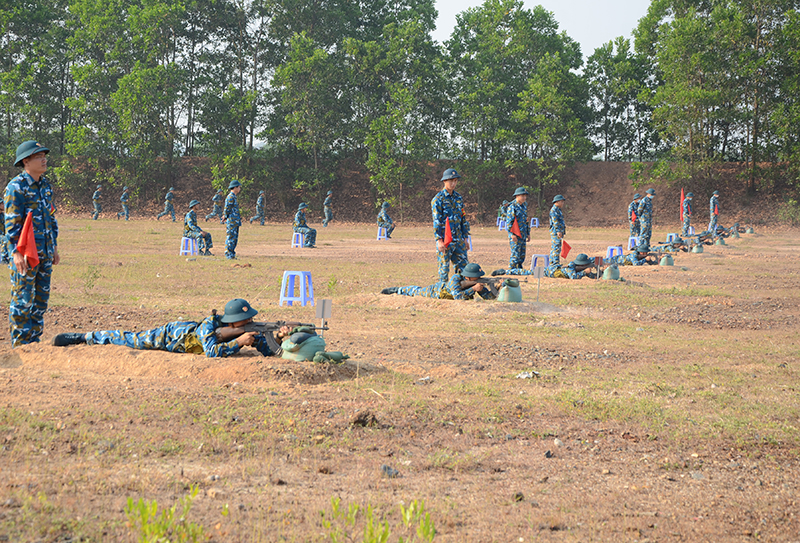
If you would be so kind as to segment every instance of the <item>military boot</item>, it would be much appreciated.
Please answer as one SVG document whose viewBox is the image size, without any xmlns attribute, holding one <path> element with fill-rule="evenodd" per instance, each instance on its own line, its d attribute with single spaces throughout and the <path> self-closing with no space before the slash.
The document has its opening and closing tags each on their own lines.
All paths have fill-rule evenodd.
<svg viewBox="0 0 800 543">
<path fill-rule="evenodd" d="M 494 270 L 491 274 L 493 276 L 501 276 L 506 274 L 506 270 L 504 269 L 496 269 L 498 270 Z"/>
<path fill-rule="evenodd" d="M 53 339 L 52 344 L 55 346 L 59 346 L 61 347 L 70 345 L 74 345 L 86 343 L 86 338 L 84 333 L 62 333 L 57 335 Z"/>
<path fill-rule="evenodd" d="M 398 287 L 391 287 L 387 288 L 384 288 L 381 292 L 381 294 L 387 295 L 396 294 L 398 290 Z"/>
</svg>

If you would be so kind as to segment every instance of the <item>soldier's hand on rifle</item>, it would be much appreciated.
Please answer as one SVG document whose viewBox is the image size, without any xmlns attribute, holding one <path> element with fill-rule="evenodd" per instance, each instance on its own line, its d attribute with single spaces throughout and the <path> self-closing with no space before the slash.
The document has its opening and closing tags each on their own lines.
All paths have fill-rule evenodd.
<svg viewBox="0 0 800 543">
<path fill-rule="evenodd" d="M 236 338 L 239 347 L 248 346 L 252 346 L 255 341 L 257 333 L 255 332 L 247 332 Z"/>
<path fill-rule="evenodd" d="M 279 329 L 279 330 L 276 335 L 278 339 L 282 339 L 290 335 L 291 333 L 292 328 L 288 326 L 284 326 Z"/>
<path fill-rule="evenodd" d="M 473 286 L 473 290 L 476 292 L 481 292 L 483 289 L 484 291 L 484 284 L 480 283 L 478 283 Z"/>
</svg>

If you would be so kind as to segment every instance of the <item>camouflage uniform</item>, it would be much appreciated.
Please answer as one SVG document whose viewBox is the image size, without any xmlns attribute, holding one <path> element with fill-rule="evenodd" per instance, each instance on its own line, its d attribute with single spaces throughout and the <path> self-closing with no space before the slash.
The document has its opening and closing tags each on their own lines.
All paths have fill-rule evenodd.
<svg viewBox="0 0 800 543">
<path fill-rule="evenodd" d="M 638 257 L 638 253 L 635 251 L 627 255 L 618 255 L 611 258 L 603 259 L 603 264 L 606 265 L 614 264 L 621 265 L 641 266 L 647 264 L 646 257 L 640 258 Z"/>
<path fill-rule="evenodd" d="M 448 281 L 450 262 L 452 262 L 456 273 L 460 273 L 469 262 L 467 252 L 468 248 L 466 239 L 470 234 L 470 226 L 465 214 L 463 200 L 460 194 L 454 190 L 450 195 L 446 189 L 442 189 L 431 201 L 434 234 L 435 240 L 443 240 L 445 235 L 445 228 L 446 220 L 449 219 L 452 237 L 452 241 L 443 253 L 437 249 L 438 275 L 440 281 L 444 282 Z"/>
<path fill-rule="evenodd" d="M 628 217 L 630 224 L 629 237 L 638 237 L 640 233 L 640 223 L 637 210 L 639 201 L 633 200 L 628 207 Z"/>
<path fill-rule="evenodd" d="M 459 273 L 454 273 L 447 282 L 440 281 L 426 287 L 414 286 L 399 287 L 396 294 L 408 296 L 416 296 L 427 297 L 437 299 L 464 300 L 472 300 L 476 294 L 487 300 L 492 300 L 492 295 L 488 288 L 484 288 L 480 292 L 476 292 L 472 286 L 466 289 L 462 288 L 460 283 L 465 280 L 469 280 Z"/>
<path fill-rule="evenodd" d="M 8 245 L 5 233 L 5 221 L 4 214 L 0 211 L 0 263 L 7 264 L 11 263 L 11 258 L 8 249 Z"/>
<path fill-rule="evenodd" d="M 557 237 L 559 233 L 565 236 L 566 227 L 561 209 L 554 203 L 550 210 L 549 219 L 551 242 L 550 263 L 550 267 L 560 267 L 560 258 L 562 247 L 562 238 Z"/>
<path fill-rule="evenodd" d="M 215 333 L 217 328 L 228 326 L 220 321 L 220 316 L 212 315 L 199 322 L 185 321 L 171 322 L 155 329 L 138 332 L 133 332 L 118 330 L 88 332 L 85 337 L 87 345 L 104 345 L 111 344 L 125 346 L 133 349 L 160 350 L 178 353 L 190 352 L 196 354 L 205 353 L 207 357 L 226 357 L 238 353 L 240 349 L 236 339 L 224 343 L 218 342 Z M 275 354 L 269 349 L 264 335 L 258 335 L 253 346 L 264 356 L 271 356 Z"/>
<path fill-rule="evenodd" d="M 224 207 L 224 215 L 226 222 L 226 250 L 225 255 L 227 259 L 236 259 L 235 249 L 238 243 L 238 235 L 241 224 L 241 218 L 236 194 L 231 190 L 226 197 Z"/>
<path fill-rule="evenodd" d="M 172 189 L 167 192 L 165 196 L 164 211 L 157 215 L 157 220 L 166 215 L 171 214 L 172 221 L 175 222 L 176 218 L 174 209 L 172 201 L 173 199 L 173 193 Z"/>
<path fill-rule="evenodd" d="M 18 273 L 11 257 L 9 266 L 11 270 L 11 301 L 9 305 L 9 316 L 12 346 L 16 346 L 33 342 L 38 342 L 43 330 L 43 317 L 48 305 L 53 261 L 57 248 L 58 226 L 56 218 L 51 185 L 44 175 L 37 182 L 28 173 L 24 172 L 8 182 L 4 195 L 5 228 L 9 257 L 15 252 L 27 213 L 32 211 L 33 230 L 39 258 L 39 265 L 31 269 L 24 276 Z"/>
<path fill-rule="evenodd" d="M 505 218 L 511 252 L 509 263 L 509 268 L 519 268 L 523 266 L 526 258 L 526 246 L 527 240 L 530 234 L 530 227 L 527 218 L 527 203 L 519 203 L 512 201 L 507 208 L 507 213 Z M 511 230 L 515 218 L 516 218 L 521 236 L 514 242 Z"/>
<path fill-rule="evenodd" d="M 210 250 L 213 246 L 212 239 L 210 233 L 202 231 L 197 224 L 197 215 L 193 208 L 185 215 L 184 224 L 184 237 L 190 238 L 198 240 L 198 249 L 201 255 L 205 251 Z"/>
<path fill-rule="evenodd" d="M 324 201 L 324 212 L 323 227 L 327 227 L 328 223 L 332 220 L 332 195 L 329 193 Z"/>
<path fill-rule="evenodd" d="M 92 216 L 92 220 L 97 220 L 98 216 L 102 211 L 101 196 L 102 198 L 102 189 L 98 186 L 97 190 L 93 193 L 92 200 L 93 200 L 94 212 Z"/>
<path fill-rule="evenodd" d="M 314 247 L 316 239 L 316 230 L 307 226 L 304 208 L 298 210 L 295 215 L 293 223 L 293 231 L 304 235 L 304 247 Z"/>
<path fill-rule="evenodd" d="M 212 197 L 213 208 L 213 212 L 205 216 L 205 221 L 211 218 L 216 217 L 220 218 L 220 223 L 222 223 L 222 209 L 221 205 L 223 201 L 222 193 L 219 191 Z"/>
<path fill-rule="evenodd" d="M 710 200 L 710 220 L 708 230 L 713 236 L 717 236 L 717 231 L 716 233 L 719 210 L 718 195 L 713 195 Z"/>
<path fill-rule="evenodd" d="M 123 210 L 116 215 L 118 220 L 122 215 L 127 222 L 129 219 L 129 208 L 127 204 L 129 196 L 126 188 L 122 194 L 120 198 L 121 205 Z"/>
<path fill-rule="evenodd" d="M 553 278 L 574 279 L 580 279 L 586 276 L 586 270 L 580 271 L 576 271 L 574 261 L 565 266 L 553 266 L 552 264 L 545 269 L 545 276 Z"/>
<path fill-rule="evenodd" d="M 248 220 L 250 224 L 255 220 L 260 220 L 260 224 L 263 226 L 265 222 L 265 198 L 264 191 L 261 191 L 256 203 L 256 215 Z"/>
<path fill-rule="evenodd" d="M 690 234 L 688 232 L 691 225 L 692 207 L 692 198 L 685 197 L 682 204 L 683 218 L 681 236 L 686 236 Z"/>
<path fill-rule="evenodd" d="M 382 207 L 382 208 L 377 218 L 377 225 L 380 227 L 385 229 L 387 238 L 391 238 L 391 235 L 395 228 L 393 221 L 388 214 L 388 207 Z"/>
<path fill-rule="evenodd" d="M 650 246 L 650 241 L 652 234 L 653 198 L 649 196 L 646 196 L 641 199 L 637 210 L 637 214 L 640 222 L 640 231 L 639 242 Z"/>
</svg>

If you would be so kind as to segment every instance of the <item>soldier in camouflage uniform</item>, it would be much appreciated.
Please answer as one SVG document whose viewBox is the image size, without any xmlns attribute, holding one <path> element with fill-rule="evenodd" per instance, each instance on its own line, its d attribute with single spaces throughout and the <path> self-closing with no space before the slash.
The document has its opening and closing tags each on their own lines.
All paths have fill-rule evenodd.
<svg viewBox="0 0 800 543">
<path fill-rule="evenodd" d="M 93 194 L 92 199 L 94 208 L 94 212 L 91 220 L 97 220 L 98 216 L 102 211 L 101 196 L 102 198 L 102 185 L 97 185 L 96 190 Z"/>
<path fill-rule="evenodd" d="M 200 322 L 190 321 L 171 322 L 154 329 L 138 332 L 118 330 L 99 331 L 83 333 L 64 333 L 56 335 L 53 341 L 54 346 L 64 346 L 81 344 L 96 345 L 118 345 L 141 350 L 158 350 L 179 353 L 204 354 L 208 357 L 227 357 L 237 354 L 245 346 L 253 346 L 264 356 L 271 356 L 275 355 L 268 346 L 265 336 L 252 332 L 247 332 L 227 342 L 220 342 L 216 336 L 216 329 L 223 327 L 240 328 L 251 322 L 258 313 L 245 299 L 233 299 L 226 304 L 223 316 L 219 316 L 214 313 Z M 279 338 L 288 335 L 290 331 L 288 327 L 284 327 L 277 334 Z"/>
<path fill-rule="evenodd" d="M 210 233 L 203 231 L 197 224 L 197 215 L 194 207 L 200 204 L 199 200 L 194 199 L 189 204 L 189 212 L 185 215 L 184 224 L 184 237 L 190 238 L 198 240 L 198 254 L 204 256 L 213 256 L 209 249 L 213 247 L 212 239 Z"/>
<path fill-rule="evenodd" d="M 652 235 L 653 211 L 653 199 L 656 193 L 654 189 L 650 188 L 646 190 L 646 195 L 639 203 L 637 213 L 640 223 L 640 233 L 639 240 L 640 242 L 649 246 Z"/>
<path fill-rule="evenodd" d="M 638 237 L 640 232 L 640 225 L 637 213 L 638 203 L 641 198 L 641 194 L 637 193 L 633 196 L 633 201 L 629 204 L 628 209 L 628 217 L 630 224 L 629 237 Z"/>
<path fill-rule="evenodd" d="M 609 258 L 603 259 L 603 264 L 606 265 L 614 264 L 621 265 L 639 266 L 646 265 L 655 265 L 659 263 L 653 257 L 649 257 L 650 248 L 648 244 L 641 242 L 634 251 L 627 255 L 619 255 Z"/>
<path fill-rule="evenodd" d="M 458 179 L 461 177 L 455 169 L 446 169 L 442 176 L 444 187 L 431 201 L 434 234 L 437 246 L 438 277 L 441 282 L 448 282 L 450 262 L 454 264 L 455 273 L 460 273 L 468 263 L 467 249 L 468 251 L 467 240 L 470 234 L 470 226 L 465 214 L 463 200 L 460 194 L 455 191 Z M 449 220 L 452 241 L 445 247 L 445 240 L 446 225 Z"/>
<path fill-rule="evenodd" d="M 381 290 L 381 294 L 398 294 L 406 296 L 412 296 L 427 297 L 437 299 L 464 300 L 472 300 L 476 294 L 487 300 L 494 299 L 488 287 L 482 283 L 478 283 L 466 289 L 461 286 L 461 281 L 474 281 L 485 274 L 478 264 L 471 263 L 464 267 L 463 273 L 456 273 L 446 282 L 440 281 L 426 287 L 416 286 L 392 287 Z"/>
<path fill-rule="evenodd" d="M 170 188 L 165 196 L 164 207 L 164 211 L 157 215 L 157 220 L 166 215 L 171 214 L 172 221 L 175 222 L 176 218 L 173 203 L 173 194 L 174 188 L 170 186 Z"/>
<path fill-rule="evenodd" d="M 556 195 L 553 200 L 553 205 L 551 208 L 549 216 L 549 224 L 551 240 L 551 250 L 549 260 L 551 266 L 556 267 L 560 267 L 560 258 L 563 238 L 565 234 L 566 229 L 563 215 L 562 208 L 566 199 L 563 195 Z"/>
<path fill-rule="evenodd" d="M 238 235 L 241 224 L 241 218 L 239 209 L 237 196 L 241 189 L 241 183 L 237 180 L 232 180 L 229 185 L 229 192 L 225 200 L 224 209 L 222 218 L 226 223 L 226 250 L 225 255 L 227 259 L 236 259 L 235 249 L 238 243 Z"/>
<path fill-rule="evenodd" d="M 709 203 L 710 213 L 710 220 L 708 230 L 713 236 L 717 237 L 717 224 L 719 212 L 719 191 L 715 190 L 713 193 Z"/>
<path fill-rule="evenodd" d="M 205 216 L 205 221 L 207 222 L 209 218 L 217 217 L 220 218 L 220 223 L 225 222 L 221 219 L 223 212 L 221 205 L 223 202 L 222 190 L 218 189 L 215 195 L 212 197 L 213 209 L 212 213 Z"/>
<path fill-rule="evenodd" d="M 303 211 L 309 207 L 305 202 L 298 205 L 298 210 L 295 215 L 293 223 L 293 231 L 304 235 L 304 247 L 309 248 L 315 248 L 316 234 L 316 230 L 307 226 L 305 211 Z"/>
<path fill-rule="evenodd" d="M 528 192 L 524 187 L 518 187 L 514 194 L 515 200 L 510 203 L 507 208 L 506 223 L 506 229 L 508 233 L 511 252 L 509 264 L 509 269 L 520 268 L 524 265 L 526 255 L 526 243 L 530 241 L 530 228 L 527 217 L 527 203 L 526 203 Z M 516 219 L 520 234 L 519 237 L 512 232 L 513 224 Z"/>
<path fill-rule="evenodd" d="M 681 236 L 689 236 L 689 229 L 691 225 L 692 209 L 692 205 L 693 193 L 689 191 L 686 195 L 682 203 L 683 218 Z"/>
<path fill-rule="evenodd" d="M 388 202 L 384 202 L 381 207 L 381 210 L 377 218 L 377 225 L 382 228 L 384 228 L 386 233 L 386 237 L 390 239 L 391 235 L 395 228 L 393 221 L 388 214 L 388 210 L 392 205 Z"/>
<path fill-rule="evenodd" d="M 8 245 L 5 233 L 5 222 L 4 213 L 0 210 L 0 263 L 5 264 L 9 264 L 11 260 L 8 250 Z"/>
<path fill-rule="evenodd" d="M 552 264 L 545 269 L 545 277 L 571 279 L 579 279 L 586 277 L 595 278 L 595 273 L 587 270 L 594 265 L 594 261 L 590 259 L 586 254 L 581 253 L 577 255 L 576 259 L 572 261 L 566 266 L 553 266 Z"/>
<path fill-rule="evenodd" d="M 265 190 L 260 190 L 258 198 L 256 204 L 256 215 L 248 220 L 251 225 L 254 220 L 260 220 L 260 224 L 263 226 L 265 222 Z"/>
<path fill-rule="evenodd" d="M 324 201 L 324 212 L 323 227 L 327 227 L 328 223 L 332 220 L 332 191 L 328 190 L 326 198 Z"/>
<path fill-rule="evenodd" d="M 122 209 L 123 210 L 117 213 L 117 217 L 118 221 L 121 216 L 123 216 L 127 222 L 129 219 L 129 209 L 127 203 L 129 198 L 127 185 L 123 190 L 120 200 Z"/>
<path fill-rule="evenodd" d="M 17 147 L 15 166 L 22 167 L 24 171 L 9 182 L 4 193 L 4 217 L 7 247 L 10 257 L 11 300 L 8 306 L 12 347 L 39 341 L 43 330 L 43 319 L 49 301 L 52 266 L 58 264 L 60 259 L 57 245 L 58 229 L 51 185 L 44 175 L 47 169 L 47 154 L 50 150 L 35 141 L 26 141 Z M 28 257 L 17 251 L 23 226 L 29 211 L 32 217 L 33 233 L 39 260 L 38 265 L 28 261 Z"/>
<path fill-rule="evenodd" d="M 498 209 L 498 216 L 497 214 L 498 219 L 505 221 L 505 219 L 507 212 L 507 208 L 509 204 L 508 200 L 504 200 L 501 205 Z"/>
</svg>

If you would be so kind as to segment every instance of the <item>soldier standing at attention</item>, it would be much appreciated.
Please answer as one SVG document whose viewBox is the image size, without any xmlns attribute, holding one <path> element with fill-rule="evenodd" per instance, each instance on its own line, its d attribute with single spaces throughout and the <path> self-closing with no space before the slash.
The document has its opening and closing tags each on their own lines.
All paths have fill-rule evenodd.
<svg viewBox="0 0 800 543">
<path fill-rule="evenodd" d="M 157 215 L 157 221 L 164 215 L 171 214 L 172 221 L 175 222 L 176 220 L 174 208 L 172 201 L 173 199 L 173 192 L 174 188 L 170 186 L 170 188 L 165 196 L 164 207 L 164 211 Z"/>
<path fill-rule="evenodd" d="M 654 189 L 650 188 L 646 192 L 646 196 L 640 200 L 637 212 L 641 227 L 640 231 L 639 242 L 649 246 L 652 233 L 653 211 L 653 199 L 656 193 Z"/>
<path fill-rule="evenodd" d="M 94 214 L 93 212 L 92 220 L 97 220 L 98 217 L 102 210 L 101 200 L 102 194 L 102 185 L 97 185 L 96 190 L 92 197 L 94 209 Z"/>
<path fill-rule="evenodd" d="M 682 231 L 681 235 L 685 237 L 689 235 L 688 232 L 691 225 L 692 208 L 692 204 L 693 192 L 688 192 L 685 197 L 682 204 L 683 216 Z"/>
<path fill-rule="evenodd" d="M 248 220 L 251 225 L 254 220 L 260 220 L 260 223 L 263 227 L 265 220 L 265 190 L 260 190 L 258 198 L 256 204 L 256 215 Z"/>
<path fill-rule="evenodd" d="M 549 223 L 551 239 L 551 252 L 549 258 L 549 266 L 555 268 L 560 266 L 560 258 L 563 238 L 566 231 L 562 208 L 566 199 L 563 195 L 556 195 L 553 200 L 553 204 L 550 211 L 549 219 Z"/>
<path fill-rule="evenodd" d="M 530 228 L 527 217 L 527 203 L 526 203 L 528 192 L 524 187 L 518 187 L 514 194 L 515 200 L 510 203 L 507 208 L 506 223 L 506 229 L 508 233 L 511 252 L 509 264 L 509 269 L 522 268 L 524 264 L 526 256 L 526 243 L 530 241 Z M 517 236 L 512 230 L 515 218 L 519 229 L 520 236 Z"/>
<path fill-rule="evenodd" d="M 633 198 L 633 201 L 629 204 L 628 209 L 628 217 L 630 224 L 629 237 L 638 237 L 640 232 L 640 225 L 637 213 L 638 203 L 641 197 L 640 193 L 636 193 Z"/>
<path fill-rule="evenodd" d="M 203 231 L 197 224 L 197 216 L 194 207 L 201 203 L 195 199 L 189 203 L 189 212 L 185 215 L 184 224 L 184 237 L 190 238 L 198 240 L 198 254 L 204 256 L 213 256 L 209 249 L 213 247 L 213 245 L 210 233 Z"/>
<path fill-rule="evenodd" d="M 388 210 L 392 205 L 388 202 L 384 202 L 381 207 L 381 210 L 378 216 L 377 221 L 378 226 L 385 229 L 386 235 L 387 238 L 391 239 L 391 234 L 395 228 L 393 221 L 388 214 Z"/>
<path fill-rule="evenodd" d="M 128 221 L 129 219 L 129 209 L 127 204 L 129 196 L 128 195 L 128 188 L 129 187 L 125 186 L 121 195 L 120 200 L 122 208 L 122 211 L 117 213 L 117 220 L 120 216 L 124 216 L 125 220 Z"/>
<path fill-rule="evenodd" d="M 451 168 L 444 171 L 441 181 L 444 183 L 444 187 L 431 201 L 434 233 L 437 245 L 438 281 L 448 282 L 450 261 L 454 264 L 455 273 L 461 273 L 468 263 L 466 238 L 470 235 L 470 226 L 465 214 L 463 200 L 460 194 L 455 191 L 458 179 L 461 177 L 456 170 Z M 445 245 L 446 228 L 448 221 L 452 240 L 449 244 Z"/>
<path fill-rule="evenodd" d="M 226 222 L 226 250 L 225 255 L 227 259 L 236 259 L 235 249 L 238 243 L 238 235 L 241 224 L 241 218 L 239 209 L 237 196 L 241 189 L 241 183 L 237 180 L 232 180 L 229 185 L 229 192 L 225 200 L 222 219 Z"/>
<path fill-rule="evenodd" d="M 222 209 L 221 205 L 223 201 L 222 190 L 218 189 L 214 196 L 212 197 L 213 209 L 212 213 L 205 216 L 205 221 L 207 222 L 209 218 L 216 217 L 220 218 L 220 223 L 225 222 L 221 220 L 222 214 Z"/>
<path fill-rule="evenodd" d="M 719 191 L 715 190 L 712 195 L 710 202 L 710 220 L 709 224 L 708 231 L 711 232 L 712 236 L 716 236 L 717 223 L 719 212 Z"/>
<path fill-rule="evenodd" d="M 328 223 L 332 220 L 332 192 L 330 189 L 327 193 L 326 199 L 324 201 L 324 212 L 323 227 L 327 227 Z"/>
<path fill-rule="evenodd" d="M 9 317 L 12 347 L 39 341 L 43 328 L 43 317 L 49 301 L 52 266 L 58 264 L 60 259 L 57 245 L 58 229 L 51 185 L 44 175 L 47 169 L 47 154 L 50 150 L 35 141 L 26 141 L 17 148 L 15 166 L 22 167 L 24 171 L 9 182 L 4 193 L 4 211 L 7 248 L 11 258 L 11 300 L 9 306 Z M 17 251 L 23 226 L 29 211 L 32 216 L 33 233 L 38 254 L 38 263 L 28 261 L 28 257 Z"/>
<path fill-rule="evenodd" d="M 293 231 L 304 235 L 304 247 L 309 248 L 315 248 L 316 234 L 316 230 L 307 226 L 305 211 L 303 211 L 309 207 L 305 202 L 298 205 L 298 210 L 295 215 L 293 225 Z"/>
</svg>

